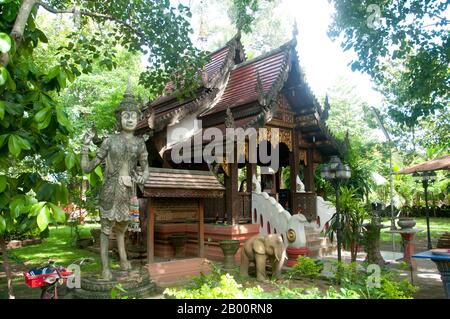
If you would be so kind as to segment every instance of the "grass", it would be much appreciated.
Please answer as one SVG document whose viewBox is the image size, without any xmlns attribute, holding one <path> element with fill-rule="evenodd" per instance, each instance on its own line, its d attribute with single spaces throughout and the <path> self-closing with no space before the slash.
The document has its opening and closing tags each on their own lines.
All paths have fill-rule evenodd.
<svg viewBox="0 0 450 319">
<path fill-rule="evenodd" d="M 50 234 L 48 238 L 44 239 L 42 244 L 28 246 L 12 250 L 9 251 L 9 255 L 14 262 L 28 266 L 41 266 L 46 264 L 50 259 L 55 261 L 55 265 L 60 265 L 67 266 L 74 262 L 83 258 L 93 258 L 95 262 L 83 265 L 83 270 L 89 271 L 99 269 L 98 257 L 97 254 L 84 249 L 76 248 L 74 244 L 75 236 L 70 226 L 62 226 L 56 227 L 52 226 L 50 229 Z M 80 233 L 82 237 L 89 237 L 91 229 L 100 227 L 96 224 L 87 224 L 82 226 Z"/>
<path fill-rule="evenodd" d="M 431 238 L 437 240 L 442 234 L 446 232 L 450 232 L 450 218 L 438 218 L 430 217 L 430 230 Z M 426 229 L 427 231 L 426 218 L 424 217 L 415 217 L 416 225 L 414 228 L 418 229 L 422 229 L 423 231 L 416 234 L 416 240 L 426 239 L 427 235 Z M 388 242 L 392 241 L 392 234 L 388 233 L 389 229 L 390 228 L 386 228 L 381 230 L 381 241 L 385 241 Z M 400 242 L 400 236 L 394 236 L 395 241 Z M 391 224 L 385 222 L 385 225 Z"/>
<path fill-rule="evenodd" d="M 81 266 L 81 272 L 91 272 L 100 270 L 100 263 L 99 254 L 83 249 L 76 248 L 74 243 L 75 237 L 73 230 L 70 226 L 51 226 L 50 229 L 49 237 L 43 240 L 43 243 L 10 250 L 8 252 L 9 259 L 14 273 L 13 286 L 17 298 L 39 298 L 40 289 L 30 289 L 25 285 L 22 273 L 34 267 L 41 267 L 46 265 L 50 259 L 55 261 L 56 265 L 67 266 L 82 258 L 90 258 L 94 261 Z M 1 266 L 0 279 L 0 299 L 7 297 L 6 290 L 6 278 L 2 267 Z M 99 224 L 86 224 L 81 227 L 81 237 L 88 237 L 92 228 L 99 228 Z M 2 265 L 3 258 L 1 256 L 0 260 Z"/>
</svg>

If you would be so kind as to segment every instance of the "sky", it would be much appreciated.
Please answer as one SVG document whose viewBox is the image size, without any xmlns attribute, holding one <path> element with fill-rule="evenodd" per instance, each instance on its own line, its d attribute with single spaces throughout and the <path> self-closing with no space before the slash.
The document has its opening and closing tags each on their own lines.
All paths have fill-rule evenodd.
<svg viewBox="0 0 450 319">
<path fill-rule="evenodd" d="M 326 0 L 283 0 L 275 12 L 284 21 L 288 20 L 288 25 L 293 25 L 294 19 L 297 23 L 299 33 L 297 37 L 299 60 L 301 66 L 305 72 L 308 83 L 317 97 L 323 97 L 340 78 L 345 78 L 346 82 L 356 87 L 358 94 L 371 106 L 381 109 L 382 101 L 382 96 L 373 89 L 373 84 L 369 76 L 358 72 L 353 72 L 348 64 L 357 57 L 353 51 L 344 52 L 338 42 L 333 42 L 327 35 L 328 26 L 332 23 L 333 6 Z M 206 24 L 213 24 L 220 20 L 228 19 L 226 13 L 209 11 L 209 15 L 204 18 Z M 195 31 L 198 30 L 199 17 L 195 11 L 191 22 Z M 198 5 L 202 0 L 191 0 L 184 4 Z M 287 38 L 292 38 L 290 33 Z M 203 0 L 204 4 L 209 0 Z"/>
<path fill-rule="evenodd" d="M 331 86 L 343 77 L 351 84 L 355 85 L 358 90 L 359 95 L 367 101 L 370 106 L 381 107 L 382 100 L 382 96 L 373 89 L 373 84 L 369 76 L 358 72 L 353 72 L 348 64 L 357 57 L 353 51 L 344 52 L 338 42 L 333 42 L 327 35 L 328 26 L 332 23 L 333 6 L 326 0 L 284 0 L 282 4 L 288 12 L 292 12 L 298 26 L 297 49 L 299 56 L 300 64 L 303 68 L 306 74 L 307 80 L 317 97 L 318 96 L 324 96 Z"/>
</svg>

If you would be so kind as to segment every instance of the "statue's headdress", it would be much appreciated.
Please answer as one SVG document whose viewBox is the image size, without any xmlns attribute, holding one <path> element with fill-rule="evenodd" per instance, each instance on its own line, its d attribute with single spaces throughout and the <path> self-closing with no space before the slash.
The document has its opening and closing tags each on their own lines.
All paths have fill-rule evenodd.
<svg viewBox="0 0 450 319">
<path fill-rule="evenodd" d="M 122 101 L 118 107 L 115 112 L 116 116 L 120 124 L 120 119 L 122 111 L 132 111 L 137 112 L 138 116 L 141 113 L 140 108 L 140 104 L 134 97 L 131 91 L 131 83 L 129 78 L 126 90 L 124 94 L 124 97 Z"/>
</svg>

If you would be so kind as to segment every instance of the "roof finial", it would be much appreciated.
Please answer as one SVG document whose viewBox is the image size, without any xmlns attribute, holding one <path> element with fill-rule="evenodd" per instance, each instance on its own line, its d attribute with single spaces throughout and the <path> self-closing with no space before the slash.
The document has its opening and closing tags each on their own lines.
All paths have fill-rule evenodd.
<svg viewBox="0 0 450 319">
<path fill-rule="evenodd" d="M 225 125 L 226 128 L 234 128 L 235 126 L 234 118 L 231 110 L 228 105 L 226 112 Z"/>
<path fill-rule="evenodd" d="M 132 92 L 131 87 L 132 86 L 131 81 L 131 76 L 128 76 L 128 80 L 126 90 L 124 96 L 132 96 Z"/>
<path fill-rule="evenodd" d="M 321 111 L 321 115 L 320 119 L 322 123 L 325 123 L 329 116 L 330 107 L 329 100 L 327 92 L 326 94 L 324 104 L 324 108 L 322 112 Z"/>
<path fill-rule="evenodd" d="M 293 32 L 292 31 L 293 38 L 296 38 L 298 34 L 298 28 L 296 19 L 294 19 Z"/>
<path fill-rule="evenodd" d="M 208 33 L 205 27 L 204 22 L 204 17 L 203 19 L 204 13 L 203 0 L 200 3 L 200 25 L 199 29 L 198 40 L 200 43 L 201 49 L 204 50 L 206 49 L 206 45 L 208 40 Z"/>
</svg>

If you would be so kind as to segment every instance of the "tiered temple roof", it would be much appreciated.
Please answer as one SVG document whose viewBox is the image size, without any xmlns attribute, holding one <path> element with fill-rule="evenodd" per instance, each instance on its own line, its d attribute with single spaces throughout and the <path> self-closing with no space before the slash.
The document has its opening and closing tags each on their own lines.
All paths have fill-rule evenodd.
<svg viewBox="0 0 450 319">
<path fill-rule="evenodd" d="M 170 124 L 180 120 L 190 114 L 197 114 L 197 118 L 202 120 L 202 128 L 215 126 L 225 131 L 227 117 L 233 117 L 233 126 L 246 128 L 250 127 L 259 128 L 271 123 L 273 116 L 279 108 L 278 98 L 281 94 L 289 103 L 295 116 L 295 124 L 299 127 L 303 141 L 312 145 L 324 155 L 343 155 L 346 151 L 347 143 L 338 141 L 326 126 L 325 121 L 328 115 L 329 106 L 327 98 L 323 109 L 310 88 L 301 69 L 296 49 L 297 42 L 295 38 L 278 48 L 254 59 L 246 61 L 239 33 L 222 48 L 212 53 L 210 61 L 204 68 L 204 77 L 203 86 L 199 88 L 197 97 L 179 100 L 174 96 L 161 96 L 147 106 L 146 118 L 137 127 L 143 131 L 149 125 L 156 131 L 160 131 Z"/>
</svg>

